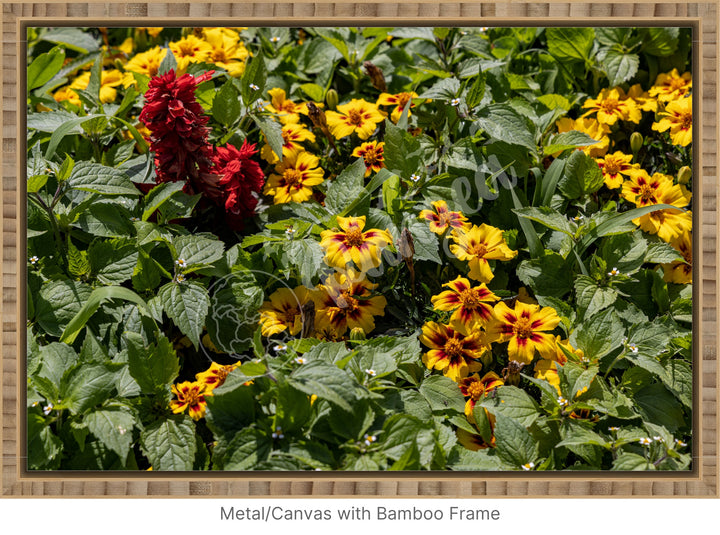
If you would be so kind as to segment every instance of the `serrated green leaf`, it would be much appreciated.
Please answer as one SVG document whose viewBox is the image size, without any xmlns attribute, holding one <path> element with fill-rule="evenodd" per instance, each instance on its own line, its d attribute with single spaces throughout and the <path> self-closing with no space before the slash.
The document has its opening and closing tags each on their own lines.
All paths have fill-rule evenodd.
<svg viewBox="0 0 720 535">
<path fill-rule="evenodd" d="M 110 398 L 112 393 L 115 389 L 116 380 L 117 376 L 124 365 L 115 363 L 97 363 L 95 364 L 83 364 L 77 365 L 65 374 L 61 383 L 60 394 L 62 405 L 66 407 L 74 414 L 80 414 Z"/>
<path fill-rule="evenodd" d="M 603 175 L 595 160 L 581 151 L 575 151 L 568 159 L 566 163 L 563 177 L 559 181 L 558 186 L 561 192 L 569 198 L 574 199 L 593 193 L 599 189 L 604 183 Z"/>
<path fill-rule="evenodd" d="M 566 261 L 562 256 L 554 252 L 546 251 L 542 257 L 522 261 L 517 268 L 517 275 L 520 280 L 534 291 L 536 295 L 561 298 L 569 292 L 572 288 L 572 273 L 566 269 Z"/>
<path fill-rule="evenodd" d="M 128 342 L 127 346 L 128 352 L 128 371 L 144 393 L 169 393 L 169 387 L 177 377 L 180 370 L 179 360 L 172 345 L 165 336 L 161 335 L 157 343 L 146 346 L 140 333 L 126 332 L 125 336 Z"/>
<path fill-rule="evenodd" d="M 629 80 L 636 74 L 639 66 L 639 55 L 632 53 L 625 53 L 612 47 L 606 54 L 602 63 L 608 78 L 608 83 L 613 87 Z"/>
<path fill-rule="evenodd" d="M 68 179 L 68 185 L 74 189 L 107 195 L 129 195 L 136 196 L 140 194 L 139 190 L 134 186 L 125 173 L 119 170 L 89 161 L 78 161 L 74 166 L 72 171 Z"/>
<path fill-rule="evenodd" d="M 78 360 L 78 356 L 73 348 L 63 343 L 54 342 L 39 348 L 38 355 L 38 368 L 34 371 L 33 376 L 46 378 L 51 381 L 54 385 L 59 386 L 64 373 L 75 365 Z"/>
<path fill-rule="evenodd" d="M 267 142 L 275 154 L 280 159 L 284 158 L 282 152 L 284 141 L 282 131 L 282 127 L 279 123 L 268 117 L 257 116 L 253 115 L 253 120 L 262 132 Z"/>
<path fill-rule="evenodd" d="M 140 436 L 140 442 L 143 452 L 147 457 L 154 471 L 187 471 L 192 470 L 196 449 L 195 433 L 194 426 L 190 417 L 185 415 L 177 415 L 164 419 L 158 420 L 145 427 Z"/>
<path fill-rule="evenodd" d="M 108 407 L 108 408 L 96 410 L 89 413 L 84 417 L 83 422 L 87 424 L 89 431 L 102 442 L 107 448 L 116 453 L 124 464 L 133 442 L 133 435 L 132 431 L 135 426 L 135 417 L 128 411 L 118 407 Z"/>
<path fill-rule="evenodd" d="M 588 61 L 592 49 L 595 32 L 593 28 L 554 27 L 546 29 L 546 34 L 549 52 L 560 62 L 571 62 Z"/>
<path fill-rule="evenodd" d="M 213 100 L 212 107 L 212 115 L 215 120 L 226 126 L 232 125 L 239 117 L 241 112 L 240 97 L 234 85 L 232 80 L 227 80 L 219 89 Z"/>
<path fill-rule="evenodd" d="M 209 239 L 201 236 L 189 235 L 175 237 L 172 242 L 177 254 L 177 259 L 183 259 L 187 265 L 188 270 L 198 265 L 212 264 L 223 257 L 224 251 L 224 243 L 219 240 Z"/>
<path fill-rule="evenodd" d="M 68 324 L 77 314 L 92 292 L 91 287 L 81 282 L 66 280 L 50 281 L 41 289 L 36 302 L 36 318 L 42 328 L 50 335 L 60 337 Z"/>
<path fill-rule="evenodd" d="M 517 112 L 506 104 L 492 104 L 480 110 L 477 122 L 478 126 L 484 130 L 492 139 L 506 142 L 512 145 L 518 145 L 528 149 L 534 154 L 537 150 L 533 130 L 528 122 Z"/>
<path fill-rule="evenodd" d="M 247 65 L 243 74 L 242 79 L 241 93 L 243 102 L 247 108 L 253 107 L 257 99 L 261 96 L 265 89 L 267 74 L 265 63 L 262 53 L 258 53 Z"/>
<path fill-rule="evenodd" d="M 550 155 L 569 149 L 587 146 L 595 144 L 599 140 L 595 140 L 585 133 L 574 130 L 571 131 L 560 133 L 553 136 L 548 144 L 544 146 L 543 153 L 545 156 Z"/>
<path fill-rule="evenodd" d="M 628 452 L 622 452 L 613 462 L 612 471 L 632 471 L 651 470 L 655 470 L 655 466 L 646 458 L 637 454 Z"/>
<path fill-rule="evenodd" d="M 325 399 L 344 410 L 352 413 L 352 404 L 356 401 L 355 390 L 355 384 L 346 373 L 335 366 L 319 361 L 312 361 L 308 358 L 309 363 L 299 366 L 287 379 L 288 383 L 295 388 L 304 392 L 309 395 L 317 395 L 320 399 Z"/>
<path fill-rule="evenodd" d="M 210 300 L 207 290 L 201 285 L 195 282 L 190 281 L 180 283 L 172 282 L 165 285 L 159 290 L 158 294 L 164 310 L 168 316 L 180 330 L 184 334 L 190 339 L 196 349 L 199 347 L 200 338 L 209 308 Z"/>
<path fill-rule="evenodd" d="M 625 330 L 616 312 L 612 309 L 607 309 L 594 316 L 592 322 L 582 323 L 572 332 L 569 340 L 572 346 L 583 350 L 585 356 L 591 359 L 601 358 L 622 344 L 622 340 L 625 334 Z"/>
<path fill-rule="evenodd" d="M 579 308 L 584 312 L 584 317 L 589 318 L 598 312 L 612 305 L 618 297 L 618 291 L 611 287 L 605 287 L 598 285 L 596 281 L 590 277 L 583 275 L 579 275 L 575 281 L 576 300 Z"/>
<path fill-rule="evenodd" d="M 171 197 L 183 189 L 185 185 L 185 183 L 181 181 L 176 182 L 170 182 L 162 183 L 153 188 L 145 197 L 144 201 L 145 205 L 145 208 L 142 215 L 142 221 L 147 221 L 154 212 L 165 202 Z"/>
<path fill-rule="evenodd" d="M 352 164 L 348 166 L 329 184 L 325 201 L 328 209 L 333 213 L 340 215 L 364 190 L 364 176 L 366 167 L 363 158 L 358 158 Z"/>
<path fill-rule="evenodd" d="M 559 231 L 572 236 L 574 235 L 574 230 L 566 216 L 555 210 L 547 206 L 541 206 L 539 207 L 529 207 L 517 209 L 513 209 L 514 213 L 521 217 L 536 221 L 551 229 Z"/>
<path fill-rule="evenodd" d="M 511 465 L 520 468 L 524 465 L 537 460 L 537 456 L 536 443 L 531 436 L 525 427 L 512 418 L 506 416 L 499 412 L 496 415 L 495 435 L 496 439 L 496 447 L 498 455 L 502 460 Z"/>
<path fill-rule="evenodd" d="M 426 399 L 434 411 L 454 411 L 462 414 L 464 412 L 465 400 L 459 388 L 457 383 L 444 376 L 438 375 L 434 375 L 425 379 L 420 385 L 418 390 Z"/>
<path fill-rule="evenodd" d="M 486 408 L 493 414 L 502 413 L 503 415 L 513 419 L 525 427 L 529 427 L 539 416 L 539 408 L 536 402 L 523 390 L 512 386 L 503 386 L 488 396 L 480 403 L 476 405 Z"/>
</svg>

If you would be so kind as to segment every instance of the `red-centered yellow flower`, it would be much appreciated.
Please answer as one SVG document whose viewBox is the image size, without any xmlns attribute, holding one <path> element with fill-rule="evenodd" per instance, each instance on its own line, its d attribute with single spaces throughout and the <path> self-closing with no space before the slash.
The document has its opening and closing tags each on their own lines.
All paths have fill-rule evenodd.
<svg viewBox="0 0 720 535">
<path fill-rule="evenodd" d="M 284 124 L 295 123 L 299 122 L 299 114 L 308 115 L 307 103 L 297 104 L 287 98 L 285 90 L 278 88 L 274 88 L 267 91 L 272 101 L 265 107 L 271 112 L 278 115 L 280 120 Z"/>
<path fill-rule="evenodd" d="M 304 202 L 312 197 L 312 187 L 323 183 L 323 169 L 319 167 L 319 158 L 305 151 L 289 153 L 275 168 L 275 174 L 270 174 L 262 192 L 268 195 L 272 195 L 275 204 L 291 202 Z"/>
<path fill-rule="evenodd" d="M 597 140 L 597 143 L 584 147 L 583 151 L 591 157 L 599 157 L 605 155 L 609 148 L 609 139 L 608 135 L 611 131 L 609 126 L 589 117 L 581 117 L 575 120 L 565 117 L 558 120 L 556 124 L 559 133 L 567 132 L 573 130 L 585 133 L 593 139 Z"/>
<path fill-rule="evenodd" d="M 624 175 L 631 175 L 639 169 L 639 164 L 631 164 L 632 155 L 627 155 L 617 150 L 613 155 L 607 155 L 603 158 L 595 159 L 602 172 L 605 185 L 610 189 L 620 188 L 624 181 Z"/>
<path fill-rule="evenodd" d="M 381 264 L 381 249 L 392 242 L 392 237 L 387 230 L 372 229 L 363 232 L 366 221 L 366 216 L 354 217 L 344 217 L 338 216 L 337 221 L 341 231 L 329 230 L 321 232 L 321 238 L 320 245 L 326 252 L 325 261 L 329 266 L 342 269 L 352 261 L 362 273 Z"/>
<path fill-rule="evenodd" d="M 124 75 L 118 69 L 114 69 L 101 72 L 101 85 L 99 94 L 101 102 L 106 103 L 113 102 L 117 96 L 117 91 L 115 88 L 123 83 Z M 88 71 L 77 77 L 70 85 L 70 89 L 86 89 L 89 84 L 91 73 Z"/>
<path fill-rule="evenodd" d="M 482 339 L 483 333 L 477 329 L 471 333 L 461 324 L 445 325 L 433 322 L 427 322 L 423 327 L 419 340 L 430 349 L 422 358 L 424 364 L 430 369 L 436 369 L 442 371 L 444 375 L 454 381 L 458 382 L 472 373 L 479 371 L 482 367 L 480 359 L 485 352 L 489 350 Z"/>
<path fill-rule="evenodd" d="M 167 53 L 167 49 L 157 46 L 149 50 L 137 54 L 126 63 L 124 67 L 126 71 L 134 72 L 139 74 L 143 74 L 150 77 L 154 77 L 158 74 L 160 65 Z M 130 83 L 126 82 L 125 87 L 134 84 L 134 77 L 129 76 Z"/>
<path fill-rule="evenodd" d="M 352 99 L 349 103 L 336 106 L 338 111 L 325 111 L 327 123 L 331 133 L 336 139 L 340 139 L 350 135 L 355 132 L 361 140 L 366 140 L 372 135 L 376 128 L 376 125 L 384 120 L 386 114 L 378 110 L 377 106 L 363 100 L 357 99 Z"/>
<path fill-rule="evenodd" d="M 637 105 L 642 111 L 653 112 L 657 111 L 657 100 L 651 96 L 648 92 L 644 92 L 640 84 L 635 84 L 628 89 L 627 97 L 635 101 Z"/>
<path fill-rule="evenodd" d="M 429 210 L 422 210 L 418 217 L 429 221 L 430 230 L 436 234 L 441 235 L 449 228 L 462 230 L 468 228 L 469 224 L 466 217 L 460 212 L 450 211 L 445 200 L 433 201 L 432 205 L 435 211 Z"/>
<path fill-rule="evenodd" d="M 560 397 L 562 393 L 560 385 L 559 375 L 557 369 L 558 361 L 547 359 L 541 359 L 536 362 L 534 370 L 535 370 L 534 378 L 544 380 L 551 384 L 556 390 Z"/>
<path fill-rule="evenodd" d="M 675 238 L 671 241 L 671 245 L 680 252 L 684 260 L 673 262 L 669 264 L 662 264 L 664 271 L 664 281 L 679 284 L 692 284 L 692 232 L 686 232 Z"/>
<path fill-rule="evenodd" d="M 290 155 L 293 151 L 298 152 L 304 150 L 300 143 L 304 141 L 314 142 L 316 138 L 314 134 L 301 123 L 289 123 L 284 125 L 281 130 L 283 140 L 282 153 L 284 158 Z M 277 163 L 279 159 L 268 143 L 261 148 L 261 157 L 271 164 Z"/>
<path fill-rule="evenodd" d="M 208 61 L 227 70 L 230 75 L 234 77 L 239 77 L 244 73 L 245 65 L 245 61 L 249 54 L 243 43 L 240 41 L 237 33 L 226 28 L 203 28 L 203 36 L 205 40 L 212 48 Z"/>
<path fill-rule="evenodd" d="M 494 372 L 487 372 L 481 379 L 477 373 L 469 377 L 463 379 L 458 383 L 462 394 L 468 399 L 466 403 L 464 412 L 469 422 L 475 425 L 476 421 L 473 413 L 476 403 L 487 396 L 490 392 L 504 385 L 504 381 Z"/>
<path fill-rule="evenodd" d="M 287 330 L 293 336 L 301 332 L 304 320 L 302 310 L 303 305 L 313 300 L 313 292 L 306 287 L 301 285 L 292 290 L 284 287 L 277 290 L 269 296 L 269 300 L 265 302 L 260 309 L 260 323 L 262 336 L 268 337 Z"/>
<path fill-rule="evenodd" d="M 169 47 L 176 59 L 177 63 L 177 74 L 185 72 L 190 63 L 206 62 L 209 61 L 213 50 L 211 45 L 203 39 L 201 39 L 191 34 L 177 41 L 169 43 Z"/>
<path fill-rule="evenodd" d="M 659 102 L 668 102 L 685 97 L 692 87 L 692 77 L 690 72 L 686 72 L 680 75 L 675 67 L 670 73 L 662 73 L 657 76 L 654 86 L 649 91 L 649 95 L 656 97 Z"/>
<path fill-rule="evenodd" d="M 457 277 L 456 279 L 443 285 L 451 288 L 431 298 L 431 302 L 436 310 L 445 311 L 454 311 L 449 321 L 461 323 L 470 328 L 478 324 L 484 328 L 492 317 L 493 309 L 492 304 L 500 299 L 489 290 L 484 283 L 472 288 L 467 278 Z"/>
<path fill-rule="evenodd" d="M 692 142 L 692 98 L 688 97 L 682 99 L 673 101 L 666 106 L 665 111 L 659 113 L 661 120 L 652 124 L 652 129 L 661 132 L 663 132 L 669 129 L 671 140 L 674 145 L 687 146 Z"/>
<path fill-rule="evenodd" d="M 467 261 L 470 269 L 469 277 L 480 282 L 488 283 L 494 276 L 487 260 L 509 260 L 517 256 L 517 251 L 510 250 L 504 239 L 501 230 L 486 224 L 479 226 L 473 226 L 468 229 L 454 229 L 451 234 L 454 244 L 450 244 L 450 250 L 460 261 Z"/>
<path fill-rule="evenodd" d="M 384 309 L 387 303 L 386 298 L 381 295 L 373 296 L 372 291 L 378 286 L 365 279 L 360 280 L 353 271 L 349 270 L 348 275 L 336 273 L 328 277 L 318 287 L 319 291 L 315 296 L 317 325 L 318 331 L 330 334 L 330 338 L 342 337 L 348 329 L 361 328 L 366 334 L 375 329 L 374 316 L 384 316 Z"/>
<path fill-rule="evenodd" d="M 459 443 L 468 450 L 475 451 L 495 447 L 496 440 L 494 436 L 492 438 L 490 443 L 488 443 L 479 435 L 471 433 L 462 428 L 458 428 L 456 431 L 456 435 Z M 491 431 L 494 431 L 494 424 L 491 420 Z"/>
<path fill-rule="evenodd" d="M 377 172 L 384 167 L 384 142 L 371 141 L 371 142 L 362 143 L 361 145 L 353 150 L 352 156 L 363 158 L 366 166 L 365 178 L 373 172 Z"/>
<path fill-rule="evenodd" d="M 551 332 L 559 324 L 560 320 L 555 310 L 550 307 L 542 308 L 538 305 L 530 305 L 516 301 L 514 309 L 510 309 L 504 302 L 500 302 L 494 306 L 494 317 L 488 328 L 488 336 L 490 341 L 497 342 L 509 341 L 508 348 L 509 359 L 528 365 L 534 359 L 536 351 L 545 359 L 551 359 L 556 356 L 555 340 Z"/>
<path fill-rule="evenodd" d="M 203 372 L 196 374 L 196 379 L 198 383 L 205 385 L 207 393 L 222 385 L 225 381 L 230 372 L 234 370 L 237 366 L 237 364 L 227 365 L 221 365 L 215 362 L 212 362 L 210 368 Z"/>
<path fill-rule="evenodd" d="M 632 174 L 629 179 L 624 182 L 622 186 L 622 197 L 640 207 L 660 203 L 660 198 L 663 190 L 672 187 L 672 179 L 660 173 L 655 173 L 652 178 L 645 170 L 641 170 Z"/>
<path fill-rule="evenodd" d="M 177 397 L 177 400 L 172 400 L 169 405 L 173 413 L 177 414 L 183 412 L 187 409 L 192 419 L 197 421 L 204 416 L 207 404 L 205 397 L 207 394 L 206 385 L 198 382 L 186 382 L 172 385 L 171 389 L 173 394 Z"/>
<path fill-rule="evenodd" d="M 395 123 L 397 123 L 408 103 L 410 103 L 410 108 L 415 107 L 411 100 L 418 97 L 417 93 L 410 91 L 412 92 L 402 92 L 395 95 L 387 93 L 381 93 L 376 103 L 379 106 L 384 105 L 391 106 L 395 106 L 395 107 L 391 114 L 391 120 Z M 410 110 L 408 110 L 408 117 L 412 116 Z"/>
<path fill-rule="evenodd" d="M 601 123 L 609 125 L 613 125 L 618 119 L 635 123 L 639 123 L 641 118 L 641 112 L 634 100 L 629 98 L 620 87 L 602 89 L 600 93 L 596 99 L 587 99 L 582 106 L 589 109 L 582 117 L 596 113 L 597 120 Z"/>
</svg>

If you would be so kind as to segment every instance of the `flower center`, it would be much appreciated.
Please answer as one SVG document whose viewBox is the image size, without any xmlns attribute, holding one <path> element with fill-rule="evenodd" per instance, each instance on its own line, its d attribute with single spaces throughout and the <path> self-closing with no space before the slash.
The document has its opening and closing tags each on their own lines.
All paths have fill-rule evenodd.
<svg viewBox="0 0 720 535">
<path fill-rule="evenodd" d="M 479 400 L 483 395 L 485 391 L 484 385 L 479 381 L 475 381 L 466 389 L 470 397 L 475 401 Z"/>
<path fill-rule="evenodd" d="M 618 160 L 610 158 L 606 158 L 604 164 L 604 168 L 607 174 L 612 175 L 612 176 L 616 175 L 621 171 L 622 163 Z"/>
<path fill-rule="evenodd" d="M 463 353 L 463 343 L 457 338 L 454 337 L 447 340 L 444 346 L 444 351 L 450 358 L 452 360 L 462 357 Z"/>
<path fill-rule="evenodd" d="M 670 83 L 670 87 L 673 91 L 676 90 L 683 88 L 685 84 L 685 80 L 681 78 L 673 78 Z"/>
<path fill-rule="evenodd" d="M 513 331 L 518 338 L 522 338 L 524 339 L 529 338 L 533 334 L 531 326 L 531 322 L 529 318 L 520 317 L 515 323 L 513 327 Z"/>
<path fill-rule="evenodd" d="M 654 198 L 655 188 L 650 184 L 641 184 L 639 193 L 641 198 L 643 202 L 648 202 Z"/>
<path fill-rule="evenodd" d="M 195 387 L 187 390 L 184 394 L 184 401 L 191 407 L 198 405 L 200 403 L 204 402 L 204 397 L 199 388 Z"/>
<path fill-rule="evenodd" d="M 477 308 L 481 303 L 481 299 L 478 293 L 475 289 L 467 289 L 462 291 L 460 295 L 460 299 L 466 309 L 473 310 Z"/>
<path fill-rule="evenodd" d="M 404 110 L 405 105 L 407 104 L 410 99 L 410 94 L 406 93 L 400 93 L 398 96 L 398 105 L 400 110 Z"/>
<path fill-rule="evenodd" d="M 692 126 L 692 113 L 685 113 L 680 116 L 681 129 L 683 130 L 687 130 L 691 128 Z"/>
<path fill-rule="evenodd" d="M 336 303 L 339 308 L 353 310 L 357 309 L 358 305 L 358 300 L 351 296 L 348 290 L 344 290 L 339 296 Z"/>
<path fill-rule="evenodd" d="M 476 256 L 479 258 L 483 258 L 488 251 L 487 247 L 484 243 L 472 244 L 468 249 L 468 253 Z"/>
<path fill-rule="evenodd" d="M 601 109 L 606 113 L 611 114 L 618 108 L 618 103 L 617 99 L 611 98 L 607 98 L 609 99 L 604 100 L 601 105 Z"/>
<path fill-rule="evenodd" d="M 378 163 L 378 160 L 379 156 L 375 147 L 368 147 L 365 153 L 364 158 L 366 163 L 369 164 L 374 164 Z"/>
<path fill-rule="evenodd" d="M 294 323 L 296 316 L 300 313 L 297 307 L 286 308 L 283 315 L 284 322 L 286 325 L 290 325 Z"/>
<path fill-rule="evenodd" d="M 189 56 L 190 57 L 194 57 L 197 48 L 190 43 L 180 43 L 178 47 L 181 57 Z"/>
<path fill-rule="evenodd" d="M 282 110 L 290 113 L 294 113 L 296 108 L 295 104 L 291 101 L 289 100 L 284 100 L 281 107 Z"/>
<path fill-rule="evenodd" d="M 347 115 L 349 123 L 356 126 L 361 126 L 362 124 L 362 115 L 359 111 L 355 110 L 350 110 Z"/>
<path fill-rule="evenodd" d="M 362 233 L 360 229 L 356 228 L 352 228 L 346 232 L 346 237 L 345 242 L 347 246 L 354 247 L 361 247 L 364 242 Z"/>
<path fill-rule="evenodd" d="M 220 62 L 224 63 L 228 62 L 228 59 L 226 53 L 224 49 L 215 49 L 212 53 L 211 57 L 214 62 Z"/>
<path fill-rule="evenodd" d="M 283 177 L 288 187 L 294 187 L 298 189 L 302 187 L 302 173 L 295 169 L 288 169 L 284 171 Z"/>
</svg>

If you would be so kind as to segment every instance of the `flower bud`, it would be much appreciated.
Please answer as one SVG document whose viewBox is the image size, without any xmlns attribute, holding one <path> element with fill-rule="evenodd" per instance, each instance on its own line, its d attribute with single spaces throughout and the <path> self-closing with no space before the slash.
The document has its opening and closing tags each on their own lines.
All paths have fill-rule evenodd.
<svg viewBox="0 0 720 535">
<path fill-rule="evenodd" d="M 677 179 L 679 184 L 687 184 L 692 177 L 692 172 L 691 168 L 687 166 L 682 166 L 678 172 Z"/>
<path fill-rule="evenodd" d="M 492 364 L 493 360 L 492 353 L 491 351 L 486 351 L 481 355 L 480 359 L 483 366 L 483 370 L 489 368 Z"/>
<path fill-rule="evenodd" d="M 339 100 L 338 94 L 336 90 L 331 88 L 327 91 L 325 99 L 327 105 L 330 110 L 336 110 Z"/>
<path fill-rule="evenodd" d="M 503 377 L 505 385 L 516 386 L 520 385 L 521 379 L 521 372 L 525 364 L 517 361 L 511 360 L 508 364 L 507 368 L 503 369 Z"/>
<path fill-rule="evenodd" d="M 356 327 L 351 330 L 350 335 L 350 340 L 357 341 L 365 340 L 366 338 L 366 334 L 364 330 L 360 327 Z"/>
<path fill-rule="evenodd" d="M 388 91 L 387 90 L 385 79 L 382 70 L 369 61 L 365 61 L 363 64 L 367 74 L 371 79 L 372 85 L 378 90 L 382 92 Z"/>
<path fill-rule="evenodd" d="M 633 154 L 637 154 L 643 144 L 643 136 L 638 132 L 633 132 L 630 137 L 630 146 Z"/>
</svg>

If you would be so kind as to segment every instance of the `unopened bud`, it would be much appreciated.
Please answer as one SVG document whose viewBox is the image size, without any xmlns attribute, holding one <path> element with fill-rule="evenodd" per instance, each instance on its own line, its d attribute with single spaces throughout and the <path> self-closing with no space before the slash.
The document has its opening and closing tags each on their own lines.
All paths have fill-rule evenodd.
<svg viewBox="0 0 720 535">
<path fill-rule="evenodd" d="M 356 341 L 365 340 L 366 338 L 366 334 L 363 328 L 359 327 L 356 327 L 351 330 L 350 335 L 350 340 Z"/>
<path fill-rule="evenodd" d="M 329 89 L 326 94 L 325 100 L 327 105 L 330 110 L 335 110 L 339 102 L 338 92 L 334 89 Z"/>
<path fill-rule="evenodd" d="M 638 132 L 633 132 L 630 137 L 630 145 L 632 153 L 635 154 L 639 151 L 643 144 L 643 136 Z"/>
<path fill-rule="evenodd" d="M 369 61 L 365 61 L 363 64 L 367 74 L 371 79 L 372 85 L 378 90 L 382 92 L 386 92 L 387 90 L 385 79 L 382 70 Z"/>
<path fill-rule="evenodd" d="M 483 370 L 489 368 L 492 364 L 493 359 L 492 354 L 492 352 L 488 350 L 483 353 L 480 358 L 481 362 L 483 366 Z"/>
<path fill-rule="evenodd" d="M 677 178 L 679 184 L 687 184 L 692 177 L 692 172 L 691 168 L 687 166 L 682 166 L 678 172 Z"/>
<path fill-rule="evenodd" d="M 412 260 L 415 253 L 414 242 L 413 238 L 407 227 L 401 232 L 401 236 L 398 245 L 398 250 L 405 261 Z"/>
<path fill-rule="evenodd" d="M 327 121 L 324 112 L 313 103 L 308 101 L 307 105 L 308 109 L 308 115 L 311 121 L 316 128 L 322 129 L 327 128 Z"/>
</svg>

